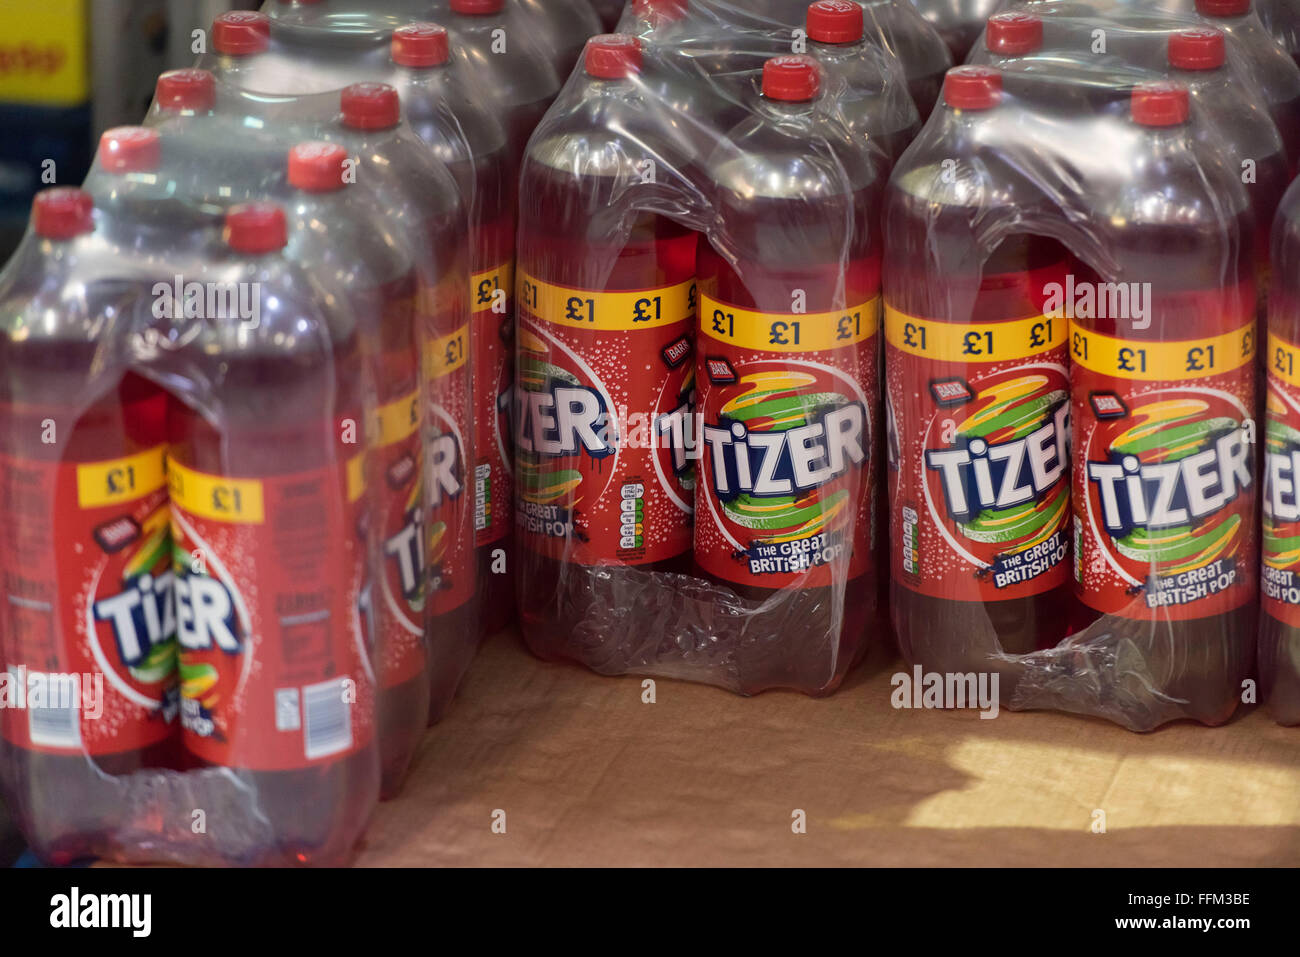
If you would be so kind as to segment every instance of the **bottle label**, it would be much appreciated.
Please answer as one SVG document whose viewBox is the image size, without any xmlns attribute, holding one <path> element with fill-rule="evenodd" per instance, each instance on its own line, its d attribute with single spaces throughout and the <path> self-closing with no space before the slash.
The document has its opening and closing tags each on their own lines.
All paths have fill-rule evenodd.
<svg viewBox="0 0 1300 957">
<path fill-rule="evenodd" d="M 1266 404 L 1262 557 L 1262 598 L 1264 610 L 1274 619 L 1295 627 L 1300 627 L 1300 346 L 1269 334 L 1267 346 L 1268 378 Z"/>
<path fill-rule="evenodd" d="M 471 291 L 474 314 L 474 332 L 476 469 L 474 490 L 476 541 L 480 548 L 506 538 L 512 528 L 513 471 L 510 418 L 513 387 L 514 323 L 513 316 L 514 264 L 512 260 L 474 275 Z"/>
<path fill-rule="evenodd" d="M 1066 346 L 1069 321 L 1040 315 L 987 323 L 951 323 L 914 317 L 886 308 L 887 406 L 892 521 L 891 566 L 895 582 L 933 598 L 977 602 L 1016 599 L 1043 593 L 1064 584 L 1067 570 L 1070 481 L 1070 405 Z"/>
<path fill-rule="evenodd" d="M 376 410 L 368 487 L 375 503 L 379 526 L 380 594 L 375 605 L 381 688 L 393 688 L 422 674 L 425 666 L 424 623 L 426 588 L 424 485 L 422 479 L 421 396 L 418 390 Z"/>
<path fill-rule="evenodd" d="M 177 708 L 175 620 L 172 601 L 171 544 L 163 446 L 119 459 L 82 464 L 37 462 L 0 456 L 0 567 L 4 592 L 0 618 L 0 716 L 6 740 L 20 748 L 50 753 L 103 755 L 140 749 L 163 741 L 172 731 Z"/>
<path fill-rule="evenodd" d="M 466 323 L 453 331 L 429 340 L 426 347 L 425 378 L 430 390 L 430 409 L 425 431 L 426 474 L 430 483 L 426 557 L 430 571 L 429 598 L 433 615 L 439 616 L 460 608 L 474 597 L 476 582 L 475 536 L 473 518 L 474 498 L 468 454 L 472 416 L 470 349 L 471 325 Z"/>
<path fill-rule="evenodd" d="M 875 405 L 878 377 L 879 298 L 857 303 L 842 312 L 782 314 L 755 312 L 702 295 L 700 305 L 699 403 L 703 414 L 700 471 L 703 495 L 695 533 L 695 559 L 709 574 L 734 583 L 772 589 L 825 587 L 832 583 L 832 568 L 847 569 L 849 579 L 864 573 L 871 565 L 873 443 L 876 438 Z"/>
<path fill-rule="evenodd" d="M 1213 616 L 1239 607 L 1255 598 L 1254 491 L 1256 346 L 1254 321 L 1238 320 L 1231 332 L 1201 338 L 1172 341 L 1126 340 L 1100 334 L 1074 322 L 1070 335 L 1074 431 L 1074 513 L 1079 550 L 1076 555 L 1075 588 L 1080 601 L 1098 612 L 1134 619 L 1183 620 Z"/>
<path fill-rule="evenodd" d="M 637 565 L 673 558 L 690 550 L 695 474 L 688 446 L 695 389 L 692 336 L 696 291 L 694 280 L 645 290 L 608 292 L 560 287 L 524 274 L 520 278 L 520 312 L 515 422 L 518 475 L 516 522 L 523 543 L 538 553 L 586 565 L 610 563 Z"/>
<path fill-rule="evenodd" d="M 180 661 L 182 727 L 186 748 L 211 764 L 256 770 L 294 770 L 341 759 L 360 750 L 372 739 L 374 721 L 373 678 L 370 671 L 371 599 L 363 586 L 367 537 L 365 514 L 365 454 L 337 466 L 265 479 L 231 478 L 200 473 L 171 460 L 168 467 L 177 578 L 175 591 Z"/>
</svg>

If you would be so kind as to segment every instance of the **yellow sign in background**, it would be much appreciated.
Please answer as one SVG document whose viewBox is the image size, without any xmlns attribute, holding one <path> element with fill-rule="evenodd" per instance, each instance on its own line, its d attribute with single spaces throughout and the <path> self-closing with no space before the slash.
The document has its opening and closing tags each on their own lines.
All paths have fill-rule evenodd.
<svg viewBox="0 0 1300 957">
<path fill-rule="evenodd" d="M 84 104 L 90 99 L 90 21 L 88 0 L 0 0 L 0 101 L 51 106 L 72 106 Z"/>
</svg>

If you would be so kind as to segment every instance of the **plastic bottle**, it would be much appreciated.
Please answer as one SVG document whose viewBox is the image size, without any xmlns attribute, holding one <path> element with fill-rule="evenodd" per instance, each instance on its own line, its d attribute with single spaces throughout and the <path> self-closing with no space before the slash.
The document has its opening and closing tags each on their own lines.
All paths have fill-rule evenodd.
<svg viewBox="0 0 1300 957">
<path fill-rule="evenodd" d="M 1196 0 L 1196 11 L 1211 24 L 1236 39 L 1245 55 L 1251 72 L 1267 99 L 1293 171 L 1300 165 L 1300 69 L 1265 29 L 1252 9 L 1251 0 Z"/>
<path fill-rule="evenodd" d="M 1251 90 L 1244 90 L 1235 82 L 1226 65 L 1226 47 L 1223 34 L 1215 28 L 1194 28 L 1172 34 L 1168 41 L 1169 77 L 1188 88 L 1193 102 L 1218 135 L 1211 133 L 1217 144 L 1227 149 L 1229 165 L 1239 170 L 1253 209 L 1255 226 L 1253 255 L 1257 272 L 1256 284 L 1261 320 L 1265 314 L 1270 276 L 1270 230 L 1277 210 L 1289 181 L 1289 168 L 1284 144 L 1263 103 L 1256 103 Z"/>
<path fill-rule="evenodd" d="M 882 185 L 872 152 L 820 118 L 820 68 L 811 56 L 786 55 L 769 59 L 763 70 L 761 111 L 731 131 L 705 165 L 714 205 L 710 241 L 698 245 L 697 405 L 703 416 L 693 555 L 701 574 L 738 595 L 744 614 L 718 617 L 716 642 L 735 651 L 739 690 L 748 694 L 779 686 L 816 694 L 830 693 L 865 649 L 865 629 L 877 610 L 873 531 L 880 431 L 877 419 L 880 267 L 879 202 Z"/>
<path fill-rule="evenodd" d="M 592 628 L 590 615 L 632 609 L 658 585 L 653 574 L 689 568 L 693 472 L 684 447 L 694 392 L 692 343 L 696 233 L 653 211 L 656 203 L 671 205 L 672 192 L 661 185 L 694 161 L 688 142 L 660 138 L 636 77 L 642 62 L 640 41 L 618 33 L 594 38 L 587 46 L 582 96 L 550 116 L 530 145 L 521 180 L 518 346 L 516 532 L 519 549 L 518 601 L 524 638 L 537 655 L 583 660 L 598 670 L 626 670 L 635 651 L 624 630 Z M 658 174 L 646 179 L 649 162 Z"/>
<path fill-rule="evenodd" d="M 829 82 L 844 84 L 837 92 L 839 113 L 852 132 L 865 134 L 869 141 L 877 142 L 891 167 L 920 128 L 920 117 L 906 89 L 906 80 L 896 59 L 866 42 L 861 5 L 851 0 L 819 0 L 809 6 L 806 23 L 808 50 L 821 64 Z"/>
<path fill-rule="evenodd" d="M 522 156 L 529 137 L 557 94 L 561 81 L 553 65 L 553 53 L 540 46 L 528 22 L 502 0 L 450 0 L 450 11 L 446 23 L 455 41 L 455 53 L 474 65 L 489 82 L 488 91 L 502 111 L 510 145 L 509 153 L 517 163 Z"/>
<path fill-rule="evenodd" d="M 1014 666 L 998 666 L 989 657 L 1000 652 L 1021 654 L 1054 645 L 1068 633 L 1069 387 L 1066 350 L 1067 321 L 1043 314 L 1047 287 L 1065 280 L 1068 257 L 1059 243 L 1006 229 L 996 241 L 980 236 L 987 223 L 1042 212 L 1042 200 L 1015 175 L 1014 158 L 999 151 L 994 131 L 1013 121 L 1020 105 L 1005 101 L 1001 73 L 989 67 L 958 67 L 948 73 L 942 106 L 891 179 L 886 216 L 886 390 L 889 424 L 893 623 L 905 658 L 934 672 L 1001 672 L 1004 701 L 1018 675 Z M 987 481 L 1010 460 L 1021 463 L 1010 484 Z"/>
<path fill-rule="evenodd" d="M 1146 669 L 1145 680 L 1179 703 L 1185 715 L 1212 725 L 1228 720 L 1239 702 L 1241 683 L 1252 667 L 1256 629 L 1257 556 L 1255 444 L 1256 338 L 1251 211 L 1236 169 L 1196 144 L 1186 87 L 1165 81 L 1134 89 L 1131 111 L 1138 158 L 1121 189 L 1096 191 L 1093 227 L 1115 266 L 1103 277 L 1084 265 L 1076 266 L 1075 282 L 1124 289 L 1145 299 L 1145 309 L 1110 309 L 1101 318 L 1077 309 L 1070 325 L 1076 628 L 1086 636 L 1108 633 L 1130 644 Z"/>
<path fill-rule="evenodd" d="M 1300 265 L 1300 184 L 1293 184 L 1282 204 L 1273 231 L 1273 254 L 1277 280 L 1271 295 L 1265 360 L 1268 373 L 1265 429 L 1262 554 L 1262 608 L 1259 651 L 1261 697 L 1279 724 L 1300 726 L 1300 586 L 1296 544 L 1300 544 L 1300 504 L 1297 462 L 1300 458 Z"/>
<path fill-rule="evenodd" d="M 393 58 L 409 122 L 457 180 L 464 195 L 471 198 L 472 262 L 469 290 L 473 319 L 472 349 L 475 386 L 475 484 L 480 624 L 485 635 L 501 631 L 513 618 L 514 590 L 510 539 L 513 527 L 513 439 L 510 424 L 514 361 L 514 254 L 517 195 L 504 129 L 488 108 L 473 95 L 452 59 L 447 31 L 438 25 L 420 23 L 394 31 Z"/>
<path fill-rule="evenodd" d="M 235 207 L 225 217 L 228 251 L 200 274 L 207 287 L 227 289 L 226 305 L 197 318 L 165 313 L 157 322 L 165 340 L 186 344 L 167 358 L 178 389 L 168 406 L 169 482 L 177 570 L 176 607 L 181 660 L 183 745 L 199 764 L 238 775 L 256 795 L 256 808 L 269 825 L 268 839 L 235 864 L 340 864 L 365 827 L 379 787 L 374 692 L 367 633 L 365 444 L 359 433 L 366 413 L 362 343 L 352 312 L 283 255 L 291 234 L 283 209 L 265 203 Z M 304 155 L 291 175 L 296 184 L 321 183 L 329 173 Z M 320 215 L 328 205 L 305 196 L 296 216 Z"/>
<path fill-rule="evenodd" d="M 8 600 L 0 626 L 0 658 L 27 705 L 0 710 L 0 777 L 6 802 L 40 858 L 56 865 L 107 852 L 117 822 L 133 809 L 117 806 L 105 777 L 175 763 L 176 653 L 165 471 L 165 396 L 152 384 L 122 371 L 114 350 L 120 305 L 134 291 L 121 275 L 113 248 L 96 237 L 92 196 L 78 189 L 52 189 L 35 198 L 30 231 L 0 277 L 0 544 L 0 564 Z M 157 142 L 110 130 L 100 159 L 122 176 L 157 165 Z"/>
</svg>

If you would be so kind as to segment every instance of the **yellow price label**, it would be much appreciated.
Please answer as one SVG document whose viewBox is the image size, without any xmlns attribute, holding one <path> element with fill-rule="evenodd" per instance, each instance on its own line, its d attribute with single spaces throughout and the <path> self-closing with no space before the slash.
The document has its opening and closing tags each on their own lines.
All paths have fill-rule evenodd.
<svg viewBox="0 0 1300 957">
<path fill-rule="evenodd" d="M 165 445 L 141 453 L 118 459 L 79 465 L 76 470 L 78 503 L 81 508 L 86 509 L 114 506 L 141 499 L 166 485 Z"/>
<path fill-rule="evenodd" d="M 469 342 L 470 330 L 468 324 L 447 335 L 432 340 L 426 345 L 425 358 L 425 377 L 430 380 L 436 380 L 444 377 L 461 368 L 468 360 L 470 343 Z"/>
<path fill-rule="evenodd" d="M 935 361 L 969 363 L 973 362 L 990 363 L 1033 357 L 1060 347 L 1066 343 L 1069 324 L 1065 318 L 1040 316 L 992 323 L 951 323 L 913 317 L 886 306 L 886 338 L 891 346 L 904 353 Z"/>
<path fill-rule="evenodd" d="M 1292 387 L 1300 388 L 1300 348 L 1270 332 L 1267 338 L 1267 364 L 1270 377 Z"/>
<path fill-rule="evenodd" d="M 263 482 L 255 479 L 234 479 L 208 475 L 187 468 L 170 459 L 167 471 L 169 491 L 173 504 L 195 516 L 229 524 L 264 524 L 265 518 Z"/>
<path fill-rule="evenodd" d="M 422 404 L 420 400 L 419 390 L 381 407 L 376 412 L 373 442 L 376 448 L 384 448 L 402 441 L 414 434 L 420 426 Z"/>
<path fill-rule="evenodd" d="M 518 297 L 521 307 L 539 319 L 552 324 L 603 331 L 631 331 L 656 328 L 692 319 L 696 303 L 696 283 L 692 280 L 666 287 L 634 291 L 601 291 L 583 290 L 546 283 L 522 272 L 519 279 Z"/>
<path fill-rule="evenodd" d="M 1202 379 L 1231 372 L 1253 362 L 1256 350 L 1256 335 L 1253 323 L 1248 323 L 1235 330 L 1217 336 L 1190 340 L 1158 341 L 1140 341 L 1119 339 L 1084 329 L 1074 322 L 1070 334 L 1070 356 L 1074 363 L 1108 377 L 1147 381 L 1181 381 Z"/>
<path fill-rule="evenodd" d="M 785 353 L 800 353 L 830 351 L 856 345 L 870 339 L 879 329 L 879 296 L 852 306 L 846 310 L 799 314 L 755 312 L 720 302 L 706 295 L 700 295 L 700 329 L 704 334 L 717 341 L 755 351 Z"/>
<path fill-rule="evenodd" d="M 496 300 L 498 290 L 505 291 L 508 298 L 515 285 L 515 265 L 512 260 L 491 269 L 474 274 L 471 278 L 471 301 L 473 311 L 477 313 L 491 310 Z"/>
</svg>

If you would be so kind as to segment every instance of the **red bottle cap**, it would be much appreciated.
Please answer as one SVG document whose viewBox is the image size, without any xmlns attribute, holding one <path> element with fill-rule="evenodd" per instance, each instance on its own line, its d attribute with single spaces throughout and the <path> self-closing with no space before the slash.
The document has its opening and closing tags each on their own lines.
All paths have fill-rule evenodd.
<svg viewBox="0 0 1300 957">
<path fill-rule="evenodd" d="M 1186 123 L 1190 114 L 1190 103 L 1188 90 L 1181 85 L 1170 83 L 1153 83 L 1139 86 L 1134 89 L 1131 98 L 1132 119 L 1140 125 L 1148 127 L 1167 127 Z"/>
<path fill-rule="evenodd" d="M 48 189 L 38 194 L 33 201 L 32 214 L 32 224 L 36 234 L 43 238 L 53 240 L 67 240 L 93 231 L 93 199 L 86 191 L 75 188 L 61 187 Z"/>
<path fill-rule="evenodd" d="M 1001 102 L 1002 88 L 1002 75 L 997 69 L 983 66 L 959 66 L 949 70 L 945 76 L 943 87 L 944 101 L 951 107 L 967 110 L 985 110 L 996 106 Z"/>
<path fill-rule="evenodd" d="M 1244 15 L 1250 12 L 1251 6 L 1251 0 L 1196 0 L 1195 4 L 1196 10 L 1199 14 L 1209 17 L 1231 17 Z"/>
<path fill-rule="evenodd" d="M 988 17 L 986 33 L 986 48 L 991 52 L 1007 55 L 1021 55 L 1034 52 L 1043 46 L 1043 21 L 1036 15 L 1018 12 L 1007 12 Z"/>
<path fill-rule="evenodd" d="M 210 111 L 215 104 L 216 88 L 214 75 L 207 70 L 195 69 L 180 69 L 166 72 L 160 75 L 156 84 L 155 98 L 159 107 L 166 110 L 204 112 Z"/>
<path fill-rule="evenodd" d="M 401 99 L 396 89 L 387 84 L 371 82 L 353 84 L 343 90 L 341 96 L 341 109 L 343 122 L 346 127 L 357 130 L 376 130 L 393 128 L 401 124 Z"/>
<path fill-rule="evenodd" d="M 808 39 L 818 42 L 830 44 L 856 43 L 864 38 L 863 7 L 851 0 L 818 0 L 807 8 L 806 29 Z"/>
<path fill-rule="evenodd" d="M 283 249 L 287 242 L 287 221 L 283 209 L 276 204 L 264 202 L 253 202 L 232 207 L 226 214 L 223 233 L 225 241 L 231 250 L 250 255 L 260 255 Z"/>
<path fill-rule="evenodd" d="M 592 77 L 603 79 L 622 79 L 640 72 L 642 65 L 642 47 L 639 37 L 623 34 L 607 34 L 593 37 L 587 42 L 584 58 L 585 71 Z"/>
<path fill-rule="evenodd" d="M 783 102 L 805 102 L 814 99 L 820 90 L 821 75 L 817 60 L 805 55 L 783 55 L 769 58 L 764 65 L 762 79 L 762 92 L 764 97 Z"/>
<path fill-rule="evenodd" d="M 1224 65 L 1226 56 L 1224 34 L 1217 29 L 1208 27 L 1189 29 L 1172 34 L 1169 39 L 1168 48 L 1169 65 L 1175 68 L 1186 70 L 1214 70 Z"/>
<path fill-rule="evenodd" d="M 689 5 L 689 0 L 633 0 L 633 11 L 636 17 L 642 19 L 655 20 L 661 22 L 673 22 L 681 20 L 686 16 Z"/>
<path fill-rule="evenodd" d="M 350 155 L 342 146 L 325 142 L 308 142 L 293 147 L 289 153 L 288 176 L 290 185 L 306 192 L 328 192 L 340 189 L 347 185 L 344 179 L 344 169 Z"/>
<path fill-rule="evenodd" d="M 505 0 L 450 0 L 450 10 L 454 13 L 464 15 L 491 15 L 501 13 L 504 8 Z"/>
<path fill-rule="evenodd" d="M 393 62 L 400 66 L 411 68 L 432 68 L 447 63 L 450 57 L 449 35 L 444 27 L 432 23 L 420 22 L 406 25 L 394 31 L 391 52 Z"/>
<path fill-rule="evenodd" d="M 98 161 L 104 170 L 115 173 L 152 172 L 157 170 L 161 161 L 161 140 L 158 131 L 138 126 L 127 126 L 108 130 L 102 135 L 99 146 Z"/>
<path fill-rule="evenodd" d="M 269 48 L 270 34 L 270 20 L 265 14 L 251 11 L 233 11 L 219 16 L 213 20 L 211 35 L 213 49 L 220 54 L 232 56 L 244 56 L 262 52 Z"/>
</svg>

